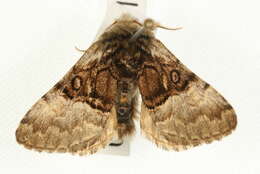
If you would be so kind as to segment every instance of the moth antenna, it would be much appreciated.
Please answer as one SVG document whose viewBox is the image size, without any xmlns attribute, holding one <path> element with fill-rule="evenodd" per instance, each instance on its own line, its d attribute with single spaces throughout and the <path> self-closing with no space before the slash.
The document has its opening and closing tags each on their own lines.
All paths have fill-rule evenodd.
<svg viewBox="0 0 260 174">
<path fill-rule="evenodd" d="M 130 42 L 133 42 L 144 32 L 145 28 L 146 27 L 143 27 L 137 31 L 132 37 L 130 40 Z"/>
<path fill-rule="evenodd" d="M 130 42 L 134 42 L 145 30 L 149 30 L 153 31 L 157 28 L 160 28 L 168 30 L 178 30 L 182 29 L 182 27 L 178 27 L 174 28 L 165 27 L 157 23 L 152 19 L 146 19 L 144 22 L 143 27 L 136 32 L 132 37 L 130 40 Z"/>
<path fill-rule="evenodd" d="M 85 50 L 79 49 L 76 45 L 75 48 L 75 49 L 80 52 L 85 53 L 87 51 Z"/>
<path fill-rule="evenodd" d="M 170 28 L 159 25 L 156 27 L 168 30 L 180 30 L 184 28 L 182 27 Z"/>
<path fill-rule="evenodd" d="M 182 27 L 178 27 L 174 28 L 165 27 L 156 22 L 152 19 L 146 19 L 144 22 L 144 27 L 153 31 L 154 30 L 157 28 L 160 28 L 168 30 L 178 30 L 182 29 Z"/>
</svg>

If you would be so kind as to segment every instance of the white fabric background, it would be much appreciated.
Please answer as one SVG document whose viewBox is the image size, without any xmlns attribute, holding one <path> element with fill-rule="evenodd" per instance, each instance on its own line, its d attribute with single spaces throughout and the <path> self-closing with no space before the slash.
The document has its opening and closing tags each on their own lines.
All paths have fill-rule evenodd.
<svg viewBox="0 0 260 174">
<path fill-rule="evenodd" d="M 238 126 L 236 131 L 230 136 L 219 142 L 194 148 L 183 152 L 169 152 L 159 149 L 140 135 L 138 126 L 137 133 L 131 144 L 131 151 L 130 156 L 115 156 L 100 154 L 85 157 L 73 156 L 69 154 L 57 154 L 39 153 L 27 150 L 16 143 L 14 134 L 19 122 L 30 107 L 67 72 L 72 65 L 79 59 L 80 55 L 74 48 L 75 44 L 82 49 L 88 48 L 95 37 L 96 33 L 104 18 L 106 6 L 105 0 L 45 0 L 41 1 L 29 0 L 10 0 L 0 2 L 0 102 L 0 173 L 8 174 L 17 173 L 37 174 L 54 173 L 71 174 L 100 173 L 127 174 L 140 173 L 209 174 L 218 174 L 222 173 L 235 174 L 255 174 L 260 173 L 259 159 L 260 153 L 260 133 L 259 94 L 260 84 L 259 80 L 260 70 L 260 37 L 259 8 L 260 2 L 256 0 L 220 0 L 216 1 L 202 0 L 148 0 L 148 16 L 153 18 L 165 25 L 170 27 L 181 26 L 185 28 L 180 31 L 174 31 L 158 30 L 157 36 L 178 58 L 194 72 L 215 87 L 234 107 L 238 116 Z"/>
</svg>

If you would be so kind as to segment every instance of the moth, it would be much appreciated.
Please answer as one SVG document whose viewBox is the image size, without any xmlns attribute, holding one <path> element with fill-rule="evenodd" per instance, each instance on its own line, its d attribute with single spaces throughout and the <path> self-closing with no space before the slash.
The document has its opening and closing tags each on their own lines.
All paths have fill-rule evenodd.
<svg viewBox="0 0 260 174">
<path fill-rule="evenodd" d="M 176 58 L 154 35 L 154 30 L 161 26 L 151 19 L 147 19 L 143 24 L 129 15 L 123 15 L 110 26 L 105 31 L 84 53 L 80 59 L 58 83 L 36 102 L 21 121 L 16 133 L 17 142 L 29 149 L 34 149 L 38 151 L 57 152 L 68 152 L 81 155 L 92 154 L 109 145 L 114 137 L 121 140 L 128 136 L 133 135 L 135 129 L 134 120 L 138 114 L 138 98 L 141 98 L 140 124 L 143 135 L 160 147 L 167 150 L 183 150 L 206 143 L 210 143 L 230 134 L 236 128 L 237 122 L 236 115 L 231 105 L 211 86 L 193 73 Z"/>
</svg>

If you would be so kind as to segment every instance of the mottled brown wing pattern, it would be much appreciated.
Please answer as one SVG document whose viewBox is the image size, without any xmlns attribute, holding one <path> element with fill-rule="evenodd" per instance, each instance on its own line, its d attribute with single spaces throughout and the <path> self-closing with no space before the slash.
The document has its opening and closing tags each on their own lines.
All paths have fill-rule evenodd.
<svg viewBox="0 0 260 174">
<path fill-rule="evenodd" d="M 138 84 L 140 92 L 142 96 L 141 117 L 141 128 L 144 135 L 159 146 L 168 150 L 173 149 L 178 151 L 205 143 L 209 143 L 214 140 L 218 140 L 229 134 L 235 129 L 237 122 L 235 113 L 231 105 L 213 88 L 189 70 L 171 53 L 167 49 L 159 40 L 153 39 L 152 40 L 149 47 L 151 59 L 146 60 L 143 66 L 143 70 L 138 74 Z"/>
<path fill-rule="evenodd" d="M 108 65 L 99 61 L 104 54 L 99 44 L 93 44 L 77 63 L 65 76 L 62 80 L 58 83 L 34 105 L 22 120 L 16 132 L 17 141 L 21 144 L 30 149 L 35 149 L 39 151 L 58 152 L 68 152 L 82 155 L 85 154 L 91 154 L 107 145 L 111 140 L 113 136 L 116 123 L 116 113 L 114 105 L 113 106 L 117 82 L 111 75 Z"/>
</svg>

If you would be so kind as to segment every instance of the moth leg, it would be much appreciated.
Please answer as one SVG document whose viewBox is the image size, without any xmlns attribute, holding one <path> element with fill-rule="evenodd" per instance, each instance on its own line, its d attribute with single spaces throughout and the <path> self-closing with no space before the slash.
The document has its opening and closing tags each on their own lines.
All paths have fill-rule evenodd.
<svg viewBox="0 0 260 174">
<path fill-rule="evenodd" d="M 80 52 L 84 53 L 88 50 L 84 50 L 80 49 L 76 46 L 75 45 L 75 49 Z"/>
</svg>

